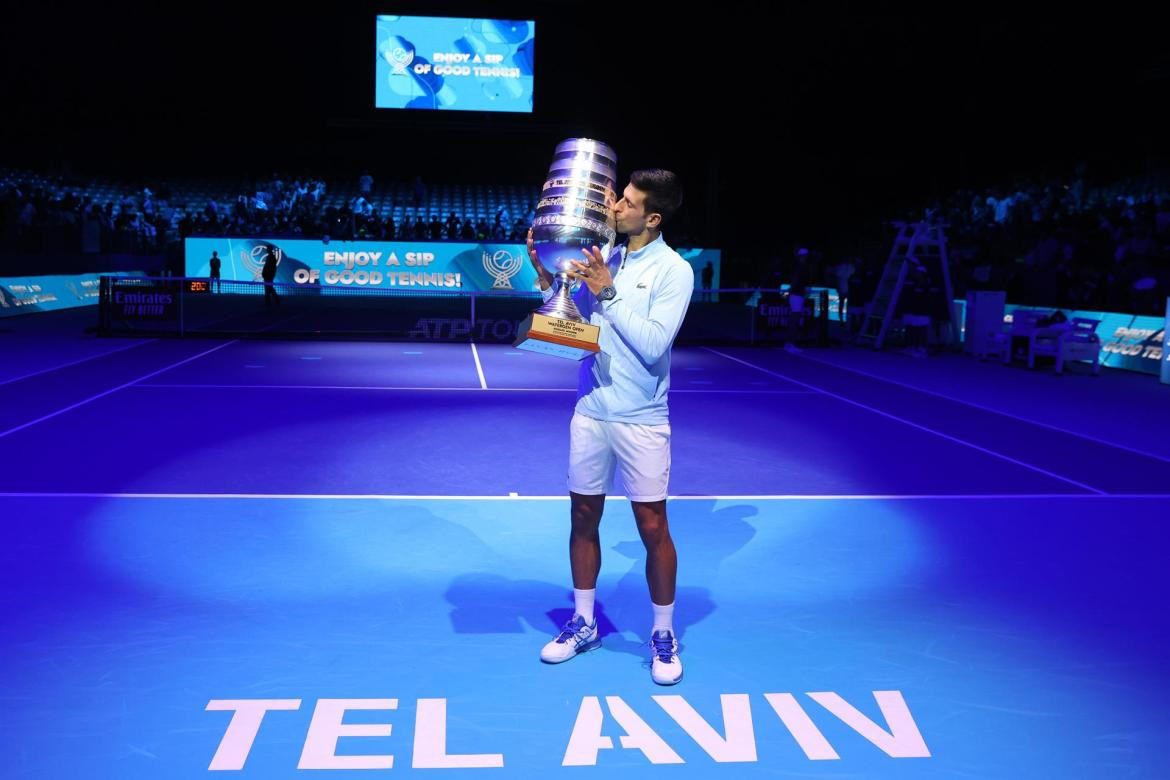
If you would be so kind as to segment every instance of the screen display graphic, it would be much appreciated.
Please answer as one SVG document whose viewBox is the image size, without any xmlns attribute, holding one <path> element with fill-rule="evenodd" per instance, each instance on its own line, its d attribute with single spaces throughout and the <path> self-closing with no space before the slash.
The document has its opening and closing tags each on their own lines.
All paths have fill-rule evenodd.
<svg viewBox="0 0 1170 780">
<path fill-rule="evenodd" d="M 533 110 L 535 21 L 489 19 L 393 16 L 384 15 L 376 17 L 375 107 L 379 108 L 529 113 Z"/>
</svg>

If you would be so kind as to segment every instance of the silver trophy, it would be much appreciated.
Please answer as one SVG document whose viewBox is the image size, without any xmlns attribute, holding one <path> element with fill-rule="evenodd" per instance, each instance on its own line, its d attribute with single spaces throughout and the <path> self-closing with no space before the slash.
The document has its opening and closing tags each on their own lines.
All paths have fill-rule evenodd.
<svg viewBox="0 0 1170 780">
<path fill-rule="evenodd" d="M 557 146 L 536 210 L 533 226 L 533 242 L 539 261 L 557 279 L 557 288 L 553 297 L 535 312 L 567 321 L 586 322 L 571 298 L 572 286 L 568 277 L 572 261 L 586 261 L 582 251 L 597 245 L 608 258 L 616 239 L 612 211 L 615 195 L 617 161 L 615 152 L 607 144 L 589 139 L 576 138 L 566 140 Z"/>
</svg>

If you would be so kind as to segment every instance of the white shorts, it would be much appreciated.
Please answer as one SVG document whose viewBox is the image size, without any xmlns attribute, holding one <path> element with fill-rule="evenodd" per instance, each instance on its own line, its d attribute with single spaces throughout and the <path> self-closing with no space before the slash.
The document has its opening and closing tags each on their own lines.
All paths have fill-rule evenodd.
<svg viewBox="0 0 1170 780">
<path fill-rule="evenodd" d="M 645 502 L 664 500 L 667 496 L 670 466 L 670 424 L 651 425 L 600 421 L 575 412 L 570 423 L 570 457 L 568 477 L 568 490 L 585 495 L 602 495 L 609 492 L 616 470 L 620 471 L 626 494 L 630 500 Z"/>
</svg>

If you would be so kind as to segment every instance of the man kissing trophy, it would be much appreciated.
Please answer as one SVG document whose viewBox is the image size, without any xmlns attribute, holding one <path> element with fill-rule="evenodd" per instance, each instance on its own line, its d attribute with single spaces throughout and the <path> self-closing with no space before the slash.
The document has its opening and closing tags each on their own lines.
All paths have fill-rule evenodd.
<svg viewBox="0 0 1170 780">
<path fill-rule="evenodd" d="M 520 349 L 579 360 L 598 351 L 599 327 L 591 324 L 582 316 L 572 298 L 574 284 L 568 277 L 573 261 L 583 261 L 583 250 L 599 246 L 603 257 L 608 257 L 616 240 L 612 208 L 614 202 L 617 166 L 616 155 L 609 145 L 591 139 L 576 138 L 566 140 L 557 146 L 536 212 L 531 232 L 532 244 L 539 262 L 556 279 L 553 296 L 524 320 L 514 346 Z"/>
</svg>

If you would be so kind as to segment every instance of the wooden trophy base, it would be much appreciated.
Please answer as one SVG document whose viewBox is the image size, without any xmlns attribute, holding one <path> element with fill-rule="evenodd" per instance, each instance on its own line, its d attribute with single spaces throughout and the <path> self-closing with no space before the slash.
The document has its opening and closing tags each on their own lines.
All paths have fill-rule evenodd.
<svg viewBox="0 0 1170 780">
<path fill-rule="evenodd" d="M 557 357 L 580 360 L 601 350 L 598 344 L 600 328 L 594 325 L 542 315 L 534 312 L 525 319 L 519 328 L 517 338 L 513 346 L 520 349 Z"/>
</svg>

